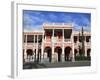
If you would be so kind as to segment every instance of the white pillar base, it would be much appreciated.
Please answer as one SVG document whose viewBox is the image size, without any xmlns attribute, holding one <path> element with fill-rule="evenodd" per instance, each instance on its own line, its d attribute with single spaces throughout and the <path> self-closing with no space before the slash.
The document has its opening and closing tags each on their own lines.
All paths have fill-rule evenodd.
<svg viewBox="0 0 100 80">
<path fill-rule="evenodd" d="M 62 62 L 65 62 L 64 54 L 62 54 Z"/>
<path fill-rule="evenodd" d="M 72 62 L 75 62 L 75 58 L 73 56 L 72 58 Z"/>
<path fill-rule="evenodd" d="M 85 47 L 85 57 L 87 57 L 87 49 Z"/>
</svg>

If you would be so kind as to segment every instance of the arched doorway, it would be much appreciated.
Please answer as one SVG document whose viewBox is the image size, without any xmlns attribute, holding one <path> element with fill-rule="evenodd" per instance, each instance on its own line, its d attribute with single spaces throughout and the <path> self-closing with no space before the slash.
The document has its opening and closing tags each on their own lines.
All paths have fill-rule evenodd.
<svg viewBox="0 0 100 80">
<path fill-rule="evenodd" d="M 37 61 L 40 62 L 41 60 L 41 49 L 38 49 L 37 57 Z"/>
<path fill-rule="evenodd" d="M 27 49 L 26 53 L 27 51 L 27 58 L 30 62 L 31 59 L 33 59 L 33 50 L 31 49 Z"/>
<path fill-rule="evenodd" d="M 36 61 L 36 49 L 34 49 L 34 61 Z"/>
<path fill-rule="evenodd" d="M 69 61 L 70 59 L 69 58 L 71 57 L 69 57 L 71 50 L 71 48 L 70 47 L 66 47 L 65 50 L 64 58 L 65 56 L 65 61 Z"/>
<path fill-rule="evenodd" d="M 57 57 L 59 63 L 61 60 L 62 49 L 60 47 L 56 47 L 55 50 L 55 52 L 57 53 Z"/>
<path fill-rule="evenodd" d="M 90 57 L 90 55 L 91 49 L 87 49 L 87 56 Z"/>
<path fill-rule="evenodd" d="M 32 56 L 33 54 L 33 50 L 31 49 L 27 49 L 27 57 L 28 55 Z"/>
<path fill-rule="evenodd" d="M 49 58 L 49 62 L 51 62 L 52 58 L 52 51 L 50 47 L 46 47 L 44 51 L 47 53 L 47 58 Z"/>
</svg>

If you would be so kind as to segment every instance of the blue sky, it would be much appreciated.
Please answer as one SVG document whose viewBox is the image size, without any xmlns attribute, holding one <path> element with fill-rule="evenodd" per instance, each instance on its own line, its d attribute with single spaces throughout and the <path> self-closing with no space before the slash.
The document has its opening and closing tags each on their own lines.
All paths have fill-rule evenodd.
<svg viewBox="0 0 100 80">
<path fill-rule="evenodd" d="M 23 24 L 24 30 L 30 31 L 35 30 L 41 30 L 43 26 L 41 25 L 44 23 L 72 23 L 74 28 L 74 30 L 80 30 L 83 25 L 84 29 L 84 30 L 89 31 L 90 31 L 91 23 L 91 14 L 89 13 L 82 13 L 68 12 L 59 12 L 45 11 L 37 11 L 27 10 L 23 10 Z"/>
</svg>

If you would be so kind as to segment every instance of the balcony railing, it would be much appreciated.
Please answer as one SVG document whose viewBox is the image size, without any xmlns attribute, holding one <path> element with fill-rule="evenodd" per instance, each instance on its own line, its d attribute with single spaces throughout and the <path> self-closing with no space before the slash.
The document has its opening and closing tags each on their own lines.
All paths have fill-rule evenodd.
<svg viewBox="0 0 100 80">
<path fill-rule="evenodd" d="M 50 25 L 51 27 L 51 25 L 58 26 L 63 25 L 61 26 L 72 25 L 71 23 L 67 24 L 69 23 L 45 23 L 42 25 L 46 26 Z"/>
<path fill-rule="evenodd" d="M 37 43 L 24 43 L 24 47 L 26 45 L 36 46 L 37 44 Z M 38 44 L 39 45 L 43 45 L 39 43 Z"/>
<path fill-rule="evenodd" d="M 77 47 L 80 46 L 82 46 L 82 42 L 77 42 L 73 44 Z M 86 42 L 85 41 L 84 46 L 91 46 L 91 42 Z"/>
<path fill-rule="evenodd" d="M 53 43 L 59 42 L 63 42 L 63 39 L 47 39 L 43 41 L 48 42 L 55 42 Z M 71 42 L 71 39 L 64 39 L 64 42 Z"/>
<path fill-rule="evenodd" d="M 91 42 L 87 42 L 86 44 L 87 46 L 91 46 Z"/>
<path fill-rule="evenodd" d="M 71 42 L 71 39 L 66 39 L 63 41 L 67 42 Z"/>
</svg>

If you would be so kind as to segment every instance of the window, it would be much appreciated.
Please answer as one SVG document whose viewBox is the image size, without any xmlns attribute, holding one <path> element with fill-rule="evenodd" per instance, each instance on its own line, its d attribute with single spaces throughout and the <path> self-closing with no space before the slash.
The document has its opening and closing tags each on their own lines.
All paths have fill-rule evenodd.
<svg viewBox="0 0 100 80">
<path fill-rule="evenodd" d="M 27 35 L 27 42 L 29 43 L 34 42 L 34 36 L 32 35 Z"/>
</svg>

